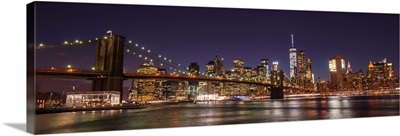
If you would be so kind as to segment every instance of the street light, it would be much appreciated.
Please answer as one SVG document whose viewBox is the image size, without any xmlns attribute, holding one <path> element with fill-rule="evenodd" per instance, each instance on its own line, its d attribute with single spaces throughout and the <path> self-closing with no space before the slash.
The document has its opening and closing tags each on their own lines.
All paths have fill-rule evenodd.
<svg viewBox="0 0 400 136">
<path fill-rule="evenodd" d="M 71 68 L 72 66 L 71 65 L 67 65 L 67 68 Z"/>
</svg>

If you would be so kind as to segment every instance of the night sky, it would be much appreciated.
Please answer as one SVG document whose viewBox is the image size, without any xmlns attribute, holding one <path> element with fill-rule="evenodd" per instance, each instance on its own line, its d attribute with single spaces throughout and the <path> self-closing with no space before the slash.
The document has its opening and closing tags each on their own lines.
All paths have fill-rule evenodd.
<svg viewBox="0 0 400 136">
<path fill-rule="evenodd" d="M 201 72 L 205 72 L 205 66 L 217 53 L 219 58 L 223 58 L 227 69 L 232 69 L 232 59 L 239 57 L 244 58 L 245 66 L 256 67 L 263 58 L 279 62 L 279 68 L 289 75 L 289 49 L 291 45 L 290 35 L 294 33 L 294 43 L 297 50 L 305 50 L 306 56 L 310 56 L 313 62 L 312 66 L 315 79 L 319 77 L 329 81 L 328 64 L 329 58 L 339 54 L 344 57 L 345 61 L 350 61 L 353 72 L 362 69 L 365 74 L 370 60 L 377 62 L 385 58 L 394 65 L 395 75 L 399 76 L 399 14 L 377 14 L 355 13 L 322 12 L 239 9 L 217 8 L 200 8 L 149 6 L 120 5 L 80 4 L 37 3 L 36 18 L 37 42 L 45 44 L 60 43 L 65 41 L 86 40 L 105 36 L 107 30 L 112 30 L 114 35 L 121 35 L 134 42 L 149 49 L 154 53 L 163 55 L 175 62 L 187 66 L 192 62 L 199 62 Z M 37 67 L 65 67 L 69 64 L 78 69 L 91 69 L 94 63 L 95 46 L 75 46 L 73 47 L 58 47 L 42 49 L 37 51 Z M 87 90 L 90 82 L 85 80 L 73 81 L 66 79 L 39 79 L 38 83 L 42 86 L 39 91 L 57 90 L 64 89 L 63 87 L 74 85 L 83 85 L 76 90 Z M 138 66 L 145 63 L 134 55 L 125 52 L 124 69 L 130 72 L 135 72 Z M 127 80 L 123 86 L 130 86 Z"/>
</svg>

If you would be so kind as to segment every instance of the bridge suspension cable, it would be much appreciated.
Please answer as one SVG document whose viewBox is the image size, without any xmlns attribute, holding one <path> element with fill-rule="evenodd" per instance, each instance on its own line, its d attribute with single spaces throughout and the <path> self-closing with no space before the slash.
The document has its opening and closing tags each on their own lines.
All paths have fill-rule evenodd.
<svg viewBox="0 0 400 136">
<path fill-rule="evenodd" d="M 285 79 L 287 79 L 291 85 L 292 84 L 294 87 L 299 87 L 296 83 L 292 81 L 290 77 L 285 74 L 287 73 L 284 73 Z"/>
<path fill-rule="evenodd" d="M 141 46 L 138 44 L 134 44 L 129 40 L 127 45 L 125 46 L 127 54 L 131 52 L 133 55 L 137 55 L 139 58 L 143 58 L 146 62 L 146 60 L 150 62 L 149 63 L 154 65 L 155 62 L 157 62 L 160 67 L 162 67 L 169 66 L 169 70 L 173 70 L 175 72 L 185 74 L 187 73 L 185 72 L 188 68 L 189 67 L 185 67 L 178 63 L 175 63 L 172 59 L 168 59 L 165 55 L 162 55 L 151 52 L 151 50 L 146 48 L 145 46 Z M 126 46 L 128 45 L 134 45 L 134 47 Z M 132 49 L 132 53 L 131 51 Z"/>
<path fill-rule="evenodd" d="M 98 38 L 93 38 L 95 39 L 81 40 L 73 40 L 72 42 L 68 41 L 61 42 L 57 43 L 45 44 L 42 43 L 38 44 L 37 49 L 41 49 L 57 47 L 64 46 L 79 46 L 92 45 L 96 45 L 96 42 L 100 39 Z M 103 37 L 106 38 L 108 37 Z"/>
<path fill-rule="evenodd" d="M 165 67 L 171 71 L 173 71 L 170 73 L 177 73 L 186 74 L 186 72 L 188 68 L 183 66 L 179 63 L 177 63 L 171 59 L 166 57 L 165 55 L 157 54 L 153 52 L 149 49 L 144 46 L 141 46 L 137 43 L 133 43 L 132 40 L 126 40 L 124 41 L 128 43 L 124 45 L 126 53 L 131 53 L 139 58 L 141 58 L 145 61 L 149 61 L 149 63 L 154 65 L 154 62 L 157 62 L 159 67 Z M 96 42 L 100 39 L 98 38 L 93 38 L 95 39 L 83 40 L 75 40 L 71 42 L 70 41 L 66 41 L 58 43 L 50 44 L 46 44 L 40 43 L 37 47 L 37 49 L 41 49 L 66 46 L 74 46 L 96 45 Z M 106 36 L 105 35 L 104 39 L 110 38 Z M 132 47 L 128 45 L 130 45 L 135 45 Z"/>
</svg>

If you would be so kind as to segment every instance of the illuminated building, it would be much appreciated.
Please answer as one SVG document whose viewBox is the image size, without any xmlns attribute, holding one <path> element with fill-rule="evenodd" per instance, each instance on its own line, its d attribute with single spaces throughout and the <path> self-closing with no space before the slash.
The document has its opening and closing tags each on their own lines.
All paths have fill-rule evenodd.
<svg viewBox="0 0 400 136">
<path fill-rule="evenodd" d="M 290 77 L 292 78 L 296 76 L 297 75 L 296 71 L 297 72 L 296 68 L 297 66 L 296 49 L 294 45 L 293 37 L 293 33 L 291 36 L 292 45 L 290 49 L 289 50 L 290 54 L 289 52 L 290 62 Z"/>
<path fill-rule="evenodd" d="M 96 106 L 111 105 L 115 105 L 120 103 L 120 92 L 116 91 L 87 91 L 83 92 L 67 92 L 66 101 L 66 107 L 70 107 L 77 106 L 75 107 L 86 106 Z"/>
<path fill-rule="evenodd" d="M 260 65 L 258 65 L 262 67 L 260 68 L 259 69 L 259 74 L 265 77 L 265 80 L 268 80 L 269 74 L 269 64 L 268 64 L 269 62 L 268 61 L 270 60 L 266 59 L 261 59 Z"/>
<path fill-rule="evenodd" d="M 137 101 L 144 102 L 159 99 L 162 89 L 162 82 L 159 82 L 159 80 L 151 79 L 135 79 L 137 80 L 132 80 L 132 85 L 131 90 L 129 94 L 129 101 Z M 146 63 L 138 67 L 137 73 L 139 74 L 148 75 L 155 75 L 159 73 L 164 73 L 161 69 L 161 71 L 156 67 Z"/>
<path fill-rule="evenodd" d="M 383 60 L 377 63 L 370 61 L 368 68 L 367 77 L 369 78 L 373 78 L 384 79 L 382 78 L 389 79 L 394 78 L 393 64 L 387 62 L 386 58 L 383 59 Z"/>
<path fill-rule="evenodd" d="M 347 82 L 344 82 L 342 91 L 359 91 L 363 90 L 363 83 L 364 75 L 362 70 L 360 69 L 357 73 L 353 73 L 351 69 L 349 71 L 349 67 L 348 66 L 348 71 L 345 76 L 345 79 L 343 79 Z M 349 63 L 348 64 L 349 66 Z"/>
<path fill-rule="evenodd" d="M 312 62 L 310 57 L 308 57 L 307 62 L 307 77 L 306 75 L 307 79 L 312 79 L 312 73 L 313 75 L 312 70 Z"/>
<path fill-rule="evenodd" d="M 395 76 L 394 75 L 393 64 L 391 63 L 387 63 L 387 70 L 386 68 L 387 72 L 387 76 L 390 78 L 394 78 Z"/>
<path fill-rule="evenodd" d="M 348 61 L 347 72 L 345 73 L 352 73 L 352 69 L 350 65 L 350 61 Z"/>
<path fill-rule="evenodd" d="M 164 68 L 158 68 L 158 69 L 157 73 L 162 74 L 167 74 L 167 70 Z"/>
<path fill-rule="evenodd" d="M 223 57 L 220 61 L 217 54 L 214 58 L 214 61 L 209 61 L 206 65 L 206 75 L 209 76 L 215 76 L 219 77 L 220 76 L 224 76 L 225 74 L 225 66 L 223 61 Z"/>
<path fill-rule="evenodd" d="M 215 65 L 214 67 L 216 76 L 224 76 L 225 74 L 225 65 L 223 61 L 223 58 L 220 59 L 222 60 L 219 59 L 217 55 L 216 55 L 214 59 L 214 65 Z"/>
<path fill-rule="evenodd" d="M 313 88 L 315 87 L 314 84 L 315 83 L 313 74 L 312 69 L 312 62 L 310 57 L 306 58 L 306 55 L 304 50 L 302 50 L 298 52 L 297 65 L 297 69 L 296 74 L 294 79 L 293 79 L 296 84 L 303 88 Z"/>
<path fill-rule="evenodd" d="M 250 79 L 252 75 L 252 68 L 250 67 L 244 67 L 244 72 L 243 76 L 245 80 L 250 80 Z"/>
<path fill-rule="evenodd" d="M 243 75 L 244 69 L 244 60 L 240 58 L 237 58 L 233 59 L 233 71 L 239 75 L 241 75 L 239 76 Z"/>
<path fill-rule="evenodd" d="M 138 74 L 149 74 L 147 75 L 152 74 L 157 74 L 158 70 L 158 68 L 149 64 L 146 63 L 140 66 L 139 67 L 137 71 Z"/>
<path fill-rule="evenodd" d="M 206 76 L 215 76 L 215 70 L 214 72 L 215 68 L 214 70 L 215 64 L 214 66 L 214 61 L 209 61 L 206 65 Z"/>
<path fill-rule="evenodd" d="M 336 84 L 336 85 L 344 79 L 345 75 L 345 62 L 342 56 L 338 55 L 337 56 L 331 57 L 329 61 L 329 68 L 330 78 L 330 82 Z"/>
<path fill-rule="evenodd" d="M 307 72 L 306 69 L 306 62 L 305 55 L 305 51 L 299 51 L 298 54 L 298 59 L 297 64 L 298 68 L 297 70 L 299 78 L 303 78 L 305 77 Z"/>
<path fill-rule="evenodd" d="M 163 83 L 163 88 L 162 95 L 165 100 L 181 101 L 185 101 L 188 100 L 188 94 L 189 92 L 185 90 L 188 88 L 189 88 L 188 82 L 186 81 L 167 81 Z"/>
<path fill-rule="evenodd" d="M 373 73 L 374 75 L 374 66 L 372 62 L 373 61 L 370 61 L 368 66 L 367 77 L 369 78 L 373 78 L 374 77 Z"/>
<path fill-rule="evenodd" d="M 190 64 L 188 68 L 188 75 L 193 75 L 198 76 L 199 74 L 199 67 L 198 63 L 194 62 Z"/>
<path fill-rule="evenodd" d="M 273 67 L 273 71 L 278 71 L 278 63 L 279 62 L 275 61 L 273 63 L 272 61 Z"/>
</svg>

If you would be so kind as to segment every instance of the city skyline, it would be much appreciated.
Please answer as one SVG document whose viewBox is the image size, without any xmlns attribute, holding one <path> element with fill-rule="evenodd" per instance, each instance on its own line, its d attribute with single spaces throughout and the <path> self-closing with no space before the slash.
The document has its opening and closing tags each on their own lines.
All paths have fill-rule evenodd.
<svg viewBox="0 0 400 136">
<path fill-rule="evenodd" d="M 328 62 L 330 57 L 340 54 L 347 61 L 351 61 L 353 72 L 361 69 L 365 72 L 368 67 L 369 61 L 377 62 L 386 57 L 388 61 L 393 62 L 396 76 L 398 76 L 398 31 L 398 16 L 391 14 L 337 13 L 329 12 L 316 12 L 294 11 L 235 9 L 193 8 L 177 7 L 137 6 L 109 6 L 114 9 L 105 11 L 96 9 L 106 9 L 108 5 L 84 5 L 65 4 L 57 6 L 53 2 L 38 10 L 38 30 L 37 38 L 39 43 L 54 43 L 68 41 L 89 39 L 106 35 L 106 30 L 111 30 L 116 34 L 126 36 L 128 40 L 132 40 L 156 53 L 163 54 L 186 67 L 192 62 L 197 62 L 203 74 L 207 62 L 213 59 L 216 54 L 223 59 L 227 70 L 232 69 L 232 60 L 238 57 L 242 58 L 247 66 L 254 68 L 258 65 L 261 59 L 269 59 L 270 67 L 273 61 L 279 61 L 279 69 L 283 69 L 285 73 L 289 76 L 289 63 L 288 50 L 291 46 L 291 34 L 295 34 L 295 46 L 298 51 L 305 50 L 306 54 L 311 57 L 313 64 L 313 71 L 316 80 L 319 77 L 329 80 Z M 94 47 L 86 46 L 79 47 L 61 47 L 39 50 L 37 60 L 37 66 L 47 66 L 64 67 L 69 64 L 76 68 L 90 69 L 94 61 Z M 125 54 L 124 69 L 133 72 L 143 63 L 133 56 Z M 55 13 L 45 12 L 53 8 L 59 9 Z M 382 50 L 374 50 L 374 48 L 381 47 L 382 45 L 388 49 Z M 110 20 L 101 17 L 110 15 Z M 70 5 L 74 5 L 74 10 L 69 9 Z M 83 15 L 79 15 L 83 11 L 88 11 Z M 93 21 L 102 23 L 93 25 Z M 55 58 L 50 60 L 44 58 Z M 126 58 L 135 58 L 130 60 Z"/>
<path fill-rule="evenodd" d="M 303 11 L 221 8 L 212 8 L 136 5 L 75 3 L 32 2 L 26 5 L 28 43 L 27 54 L 27 111 L 26 130 L 31 133 L 39 134 L 68 133 L 118 130 L 128 130 L 240 124 L 322 120 L 398 116 L 399 112 L 399 41 L 400 16 L 396 14 L 384 14 Z M 361 134 L 365 131 L 349 127 L 353 132 Z M 350 8 L 365 7 L 361 5 Z"/>
</svg>

